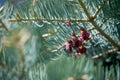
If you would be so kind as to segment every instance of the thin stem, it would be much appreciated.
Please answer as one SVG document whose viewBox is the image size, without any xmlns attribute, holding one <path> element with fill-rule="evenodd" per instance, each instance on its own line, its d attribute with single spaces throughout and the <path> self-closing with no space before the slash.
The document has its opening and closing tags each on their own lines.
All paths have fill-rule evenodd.
<svg viewBox="0 0 120 80">
<path fill-rule="evenodd" d="M 39 18 L 22 18 L 20 19 L 9 19 L 10 23 L 11 22 L 24 21 L 46 21 L 50 22 L 55 21 L 61 22 L 65 22 L 65 19 L 51 19 Z M 72 19 L 74 20 L 70 20 L 70 22 L 89 22 L 86 20 L 78 20 L 80 19 L 76 20 L 78 19 Z"/>
<path fill-rule="evenodd" d="M 83 9 L 85 13 L 89 20 L 91 17 L 90 15 L 84 4 L 81 0 L 78 0 L 79 3 Z"/>
<path fill-rule="evenodd" d="M 105 55 L 106 53 L 106 55 L 110 54 L 114 52 L 117 52 L 119 50 L 117 49 L 113 49 L 109 50 L 103 53 L 99 53 L 99 54 L 92 57 L 92 59 L 97 59 Z"/>
<path fill-rule="evenodd" d="M 102 27 L 104 23 L 106 23 L 108 19 L 104 19 L 102 23 L 98 25 L 100 26 L 98 27 Z"/>
<path fill-rule="evenodd" d="M 95 27 L 98 32 L 99 30 L 99 33 L 107 39 L 112 45 L 120 50 L 120 45 L 115 42 L 110 36 L 103 31 L 102 30 L 97 24 L 97 23 L 93 21 L 91 22 L 94 27 Z"/>
<path fill-rule="evenodd" d="M 96 17 L 102 8 L 104 7 L 108 0 L 104 0 L 103 3 L 102 2 L 93 16 L 95 19 Z"/>
<path fill-rule="evenodd" d="M 120 50 L 120 45 L 115 42 L 110 36 L 103 31 L 102 30 L 99 26 L 94 20 L 93 18 L 90 22 L 98 32 L 108 40 L 112 45 Z M 78 0 L 86 15 L 90 20 L 91 18 L 90 13 L 89 13 L 84 4 L 82 1 L 83 0 Z"/>
<path fill-rule="evenodd" d="M 94 26 L 93 28 L 87 29 L 87 31 L 91 31 L 95 29 Z"/>
</svg>

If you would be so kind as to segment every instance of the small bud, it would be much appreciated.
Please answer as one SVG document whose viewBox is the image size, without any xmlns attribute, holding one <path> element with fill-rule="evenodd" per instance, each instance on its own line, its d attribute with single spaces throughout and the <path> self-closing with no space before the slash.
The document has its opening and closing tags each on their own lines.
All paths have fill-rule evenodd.
<svg viewBox="0 0 120 80">
<path fill-rule="evenodd" d="M 65 23 L 66 21 L 66 26 L 70 26 L 71 25 L 70 20 L 66 20 Z"/>
<path fill-rule="evenodd" d="M 67 42 L 71 44 L 72 44 L 72 40 L 71 39 L 67 39 Z"/>
<path fill-rule="evenodd" d="M 86 28 L 80 27 L 80 30 L 84 32 L 88 31 L 85 29 Z"/>
</svg>

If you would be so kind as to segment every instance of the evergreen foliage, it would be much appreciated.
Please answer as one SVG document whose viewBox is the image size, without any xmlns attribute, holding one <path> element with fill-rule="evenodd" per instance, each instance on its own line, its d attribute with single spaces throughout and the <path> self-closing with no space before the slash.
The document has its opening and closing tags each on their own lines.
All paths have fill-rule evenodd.
<svg viewBox="0 0 120 80">
<path fill-rule="evenodd" d="M 120 0 L 8 0 L 4 2 L 0 0 L 0 58 L 0 80 L 120 80 L 120 23 Z M 80 55 L 75 58 L 74 53 L 76 52 L 68 53 L 63 47 L 67 39 L 71 39 L 71 33 L 75 31 L 75 34 L 79 34 L 81 26 L 86 29 L 90 32 L 90 40 L 86 41 L 84 45 L 87 49 L 86 53 Z M 70 21 L 71 23 L 66 25 L 66 20 Z"/>
</svg>

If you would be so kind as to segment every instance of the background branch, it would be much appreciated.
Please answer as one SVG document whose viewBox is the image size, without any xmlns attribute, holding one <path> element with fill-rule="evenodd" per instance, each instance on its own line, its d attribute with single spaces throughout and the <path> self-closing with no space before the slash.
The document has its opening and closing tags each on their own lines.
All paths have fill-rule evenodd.
<svg viewBox="0 0 120 80">
<path fill-rule="evenodd" d="M 0 23 L 1 23 L 0 27 L 6 28 L 4 29 L 7 31 L 9 31 L 5 24 L 3 23 L 2 19 L 0 19 Z"/>
<path fill-rule="evenodd" d="M 15 76 L 19 77 L 19 73 L 15 71 L 11 70 L 13 69 L 9 67 L 5 64 L 6 63 L 0 62 L 0 66 L 3 68 L 5 68 Z"/>
</svg>

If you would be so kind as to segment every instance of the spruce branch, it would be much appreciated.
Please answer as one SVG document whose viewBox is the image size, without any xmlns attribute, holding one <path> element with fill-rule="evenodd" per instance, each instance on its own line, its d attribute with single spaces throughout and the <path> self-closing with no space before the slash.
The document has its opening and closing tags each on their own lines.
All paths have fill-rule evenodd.
<svg viewBox="0 0 120 80">
<path fill-rule="evenodd" d="M 112 54 L 115 52 L 117 52 L 119 50 L 116 48 L 112 49 L 111 49 L 107 51 L 102 53 L 97 53 L 99 54 L 94 56 L 90 59 L 97 59 L 105 55 Z M 58 51 L 64 47 L 62 46 L 61 45 L 58 49 L 50 51 L 52 52 L 53 52 L 53 53 Z"/>
<path fill-rule="evenodd" d="M 104 7 L 108 0 L 104 0 L 99 6 L 97 10 L 93 16 L 95 19 L 96 17 L 103 7 Z"/>
<path fill-rule="evenodd" d="M 110 36 L 103 31 L 100 27 L 94 20 L 93 18 L 90 22 L 98 32 L 108 40 L 114 47 L 119 49 L 120 51 L 120 45 L 115 42 Z M 79 3 L 83 9 L 85 13 L 89 20 L 90 18 L 91 20 L 91 15 L 90 14 L 82 1 L 83 0 L 78 0 Z"/>
<path fill-rule="evenodd" d="M 92 59 L 97 59 L 105 55 L 112 54 L 113 52 L 117 52 L 119 50 L 115 48 L 110 50 L 109 50 L 103 53 L 99 53 L 99 54 L 92 57 Z"/>
<path fill-rule="evenodd" d="M 114 47 L 119 49 L 120 51 L 120 45 L 115 42 L 112 38 L 101 29 L 96 22 L 93 21 L 91 22 L 93 26 L 94 26 L 97 31 L 99 31 L 99 33 L 107 39 Z"/>
<path fill-rule="evenodd" d="M 89 13 L 87 9 L 82 1 L 83 0 L 78 0 L 79 3 L 83 9 L 85 13 L 89 20 L 90 18 L 91 20 L 91 15 Z"/>
<path fill-rule="evenodd" d="M 17 22 L 24 21 L 46 21 L 51 22 L 56 21 L 61 22 L 65 22 L 66 19 L 52 19 L 40 18 L 21 18 L 19 19 L 9 19 L 10 22 L 15 22 L 19 21 Z M 88 20 L 84 20 L 76 19 L 71 19 L 70 22 L 88 22 Z"/>
</svg>

